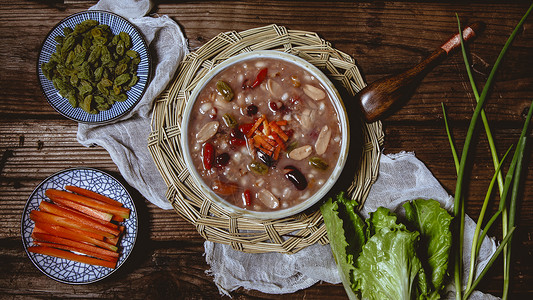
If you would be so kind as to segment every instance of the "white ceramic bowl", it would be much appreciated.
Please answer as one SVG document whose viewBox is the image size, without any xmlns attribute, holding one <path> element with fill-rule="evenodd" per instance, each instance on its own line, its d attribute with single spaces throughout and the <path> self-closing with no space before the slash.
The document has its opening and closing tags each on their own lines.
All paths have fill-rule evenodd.
<svg viewBox="0 0 533 300">
<path fill-rule="evenodd" d="M 278 219 L 291 216 L 301 212 L 311 207 L 323 198 L 333 186 L 339 177 L 344 167 L 348 155 L 349 137 L 349 127 L 347 113 L 340 96 L 338 92 L 334 86 L 324 73 L 307 61 L 291 54 L 273 50 L 262 50 L 239 54 L 224 61 L 211 70 L 201 79 L 193 90 L 183 113 L 181 128 L 181 145 L 184 153 L 183 154 L 187 167 L 191 175 L 198 186 L 211 200 L 231 213 L 245 217 L 264 219 Z M 342 142 L 338 160 L 330 177 L 316 193 L 306 200 L 294 206 L 287 208 L 274 211 L 256 211 L 244 209 L 231 204 L 219 196 L 205 183 L 196 169 L 192 160 L 189 145 L 188 130 L 190 117 L 193 106 L 200 92 L 210 80 L 223 70 L 232 65 L 247 60 L 258 58 L 270 58 L 282 60 L 295 64 L 304 69 L 317 78 L 327 91 L 332 101 L 340 122 Z"/>
</svg>

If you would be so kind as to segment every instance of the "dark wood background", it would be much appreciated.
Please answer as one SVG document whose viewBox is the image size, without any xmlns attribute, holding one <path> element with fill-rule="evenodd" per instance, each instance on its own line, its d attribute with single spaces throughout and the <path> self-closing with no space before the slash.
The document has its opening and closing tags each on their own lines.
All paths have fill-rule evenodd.
<svg viewBox="0 0 533 300">
<path fill-rule="evenodd" d="M 40 90 L 36 75 L 36 62 L 40 46 L 48 31 L 59 21 L 69 15 L 86 9 L 96 2 L 84 1 L 0 1 L 0 165 L 0 298 L 16 299 L 34 297 L 165 299 L 170 298 L 211 298 L 220 296 L 211 278 L 204 273 L 209 268 L 203 256 L 203 241 L 193 227 L 172 211 L 160 210 L 132 190 L 140 216 L 141 231 L 132 256 L 117 273 L 98 283 L 78 286 L 61 284 L 50 279 L 38 271 L 26 256 L 20 239 L 20 216 L 26 200 L 38 183 L 51 174 L 69 167 L 95 167 L 121 177 L 106 151 L 102 147 L 85 148 L 76 142 L 77 124 L 62 117 L 47 104 Z M 420 61 L 457 30 L 455 12 L 461 17 L 463 24 L 480 20 L 487 24 L 486 31 L 469 47 L 478 85 L 482 86 L 505 41 L 529 6 L 530 1 L 487 1 L 466 2 L 456 1 L 364 1 L 180 1 L 156 3 L 153 12 L 162 15 L 168 15 L 180 24 L 193 50 L 222 31 L 243 30 L 275 23 L 296 30 L 314 31 L 337 47 L 355 58 L 367 82 L 407 69 Z M 412 151 L 424 162 L 452 195 L 455 187 L 455 171 L 443 123 L 441 102 L 445 103 L 457 144 L 461 146 L 475 103 L 461 56 L 456 54 L 434 69 L 422 82 L 416 93 L 402 109 L 384 121 L 385 140 L 384 153 Z M 521 30 L 503 62 L 486 108 L 500 154 L 516 142 L 533 94 L 533 17 L 529 18 Z M 526 156 L 528 165 L 524 175 L 524 190 L 518 211 L 518 227 L 513 244 L 512 287 L 513 299 L 523 298 L 533 292 L 532 256 L 533 212 L 533 165 L 530 145 Z M 467 211 L 472 217 L 477 217 L 493 168 L 483 129 L 476 143 L 469 180 Z M 291 298 L 345 298 L 343 286 L 321 283 L 290 295 Z M 501 295 L 502 283 L 501 260 L 479 288 L 483 291 Z M 238 299 L 288 297 L 240 289 L 231 294 Z M 491 234 L 501 239 L 501 230 L 499 226 Z"/>
</svg>

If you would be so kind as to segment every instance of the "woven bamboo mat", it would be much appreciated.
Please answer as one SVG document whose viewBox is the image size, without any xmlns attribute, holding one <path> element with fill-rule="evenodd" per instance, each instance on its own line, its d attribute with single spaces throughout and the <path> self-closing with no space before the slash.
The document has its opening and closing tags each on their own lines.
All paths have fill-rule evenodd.
<svg viewBox="0 0 533 300">
<path fill-rule="evenodd" d="M 239 32 L 232 31 L 219 34 L 197 50 L 187 55 L 178 68 L 177 75 L 165 92 L 160 95 L 155 104 L 152 120 L 152 127 L 148 142 L 148 147 L 159 170 L 168 187 L 166 197 L 173 206 L 177 213 L 194 225 L 202 237 L 209 241 L 231 245 L 234 249 L 251 253 L 276 252 L 283 253 L 294 253 L 314 243 L 327 244 L 328 240 L 326 229 L 318 206 L 303 213 L 284 219 L 260 220 L 241 217 L 230 213 L 210 201 L 195 184 L 186 167 L 180 142 L 181 136 L 181 115 L 193 89 L 201 78 L 210 70 L 225 59 L 241 53 L 257 50 L 279 50 L 298 56 L 308 61 L 323 71 L 338 88 L 341 95 L 346 93 L 345 106 L 350 106 L 346 99 L 358 92 L 365 84 L 353 58 L 333 48 L 330 43 L 320 38 L 316 33 L 290 30 L 278 25 L 272 25 Z M 363 203 L 378 172 L 380 149 L 384 136 L 380 122 L 366 124 L 358 115 L 349 112 L 351 128 L 358 128 L 359 136 L 350 144 L 350 153 L 358 153 L 346 163 L 345 169 L 350 176 L 346 187 L 349 197 Z"/>
</svg>

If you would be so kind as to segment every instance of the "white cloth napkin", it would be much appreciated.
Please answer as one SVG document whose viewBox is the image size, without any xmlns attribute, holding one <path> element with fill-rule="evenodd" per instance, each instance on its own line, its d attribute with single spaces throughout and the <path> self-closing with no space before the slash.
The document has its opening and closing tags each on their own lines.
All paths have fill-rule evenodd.
<svg viewBox="0 0 533 300">
<path fill-rule="evenodd" d="M 162 209 L 170 209 L 171 206 L 165 198 L 166 186 L 157 169 L 148 150 L 147 141 L 150 129 L 153 101 L 166 87 L 172 78 L 179 63 L 188 52 L 187 42 L 177 24 L 167 16 L 146 16 L 152 7 L 150 0 L 102 0 L 90 8 L 113 12 L 126 18 L 141 31 L 149 45 L 155 69 L 154 75 L 140 103 L 128 114 L 112 124 L 98 125 L 79 124 L 77 136 L 79 142 L 86 146 L 99 145 L 106 149 L 122 175 L 129 184 L 135 188 L 148 200 Z M 221 293 L 229 295 L 231 291 L 241 287 L 258 290 L 262 292 L 277 294 L 289 293 L 309 287 L 318 282 L 341 283 L 329 245 L 315 245 L 304 249 L 293 255 L 275 254 L 249 254 L 236 251 L 225 245 L 205 241 L 205 254 L 207 263 L 212 267 L 209 271 Z M 379 206 L 384 206 L 394 210 L 406 201 L 418 198 L 432 198 L 440 201 L 449 211 L 453 201 L 427 168 L 411 153 L 402 153 L 395 155 L 383 155 L 380 162 L 379 178 L 372 188 L 362 212 L 365 216 Z M 483 267 L 488 257 L 495 249 L 495 242 L 487 238 L 484 242 L 480 256 L 479 268 Z M 465 244 L 469 246 L 475 224 L 469 218 L 466 225 Z M 475 293 L 471 299 L 490 299 L 491 296 Z M 465 266 L 469 260 L 470 249 L 465 248 Z"/>
<path fill-rule="evenodd" d="M 173 77 L 179 63 L 188 52 L 187 42 L 177 23 L 165 15 L 152 17 L 146 15 L 150 10 L 152 6 L 149 0 L 136 1 L 132 0 L 115 1 L 111 0 L 102 0 L 90 9 L 110 11 L 125 17 L 141 31 L 148 45 L 155 71 L 147 89 L 141 100 L 133 110 L 113 124 L 98 125 L 78 124 L 77 140 L 84 146 L 99 145 L 106 149 L 126 181 L 152 203 L 163 209 L 170 209 L 172 205 L 165 199 L 166 185 L 157 169 L 149 152 L 147 140 L 149 135 L 153 104 L 153 100 L 165 89 Z"/>
<path fill-rule="evenodd" d="M 289 293 L 309 287 L 321 281 L 337 284 L 340 280 L 329 245 L 315 245 L 304 249 L 292 255 L 287 255 L 272 253 L 250 255 L 236 251 L 229 246 L 205 241 L 206 260 L 212 269 L 207 273 L 214 276 L 214 281 L 222 294 L 230 295 L 230 292 L 240 287 L 258 290 L 262 292 L 276 294 Z M 438 200 L 446 210 L 451 211 L 453 206 L 453 199 L 439 183 L 426 166 L 411 153 L 402 152 L 397 154 L 381 156 L 379 177 L 372 187 L 361 213 L 366 218 L 370 212 L 374 211 L 380 206 L 386 207 L 402 216 L 401 205 L 407 201 L 421 198 Z M 478 266 L 478 274 L 486 264 L 497 247 L 492 239 L 486 238 L 480 251 Z M 475 226 L 474 221 L 467 217 L 465 228 L 465 235 L 464 264 L 468 266 L 470 259 L 470 247 Z M 478 292 L 472 295 L 470 299 L 498 299 L 495 297 Z M 454 299 L 454 287 L 451 283 L 446 289 L 447 293 L 445 298 Z M 466 285 L 467 271 L 464 275 Z"/>
</svg>

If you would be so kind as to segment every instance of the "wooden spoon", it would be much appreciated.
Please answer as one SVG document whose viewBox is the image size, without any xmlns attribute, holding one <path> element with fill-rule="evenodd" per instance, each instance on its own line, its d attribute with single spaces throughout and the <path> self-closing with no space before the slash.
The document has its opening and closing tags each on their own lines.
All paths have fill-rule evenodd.
<svg viewBox="0 0 533 300">
<path fill-rule="evenodd" d="M 420 63 L 402 73 L 396 75 L 385 77 L 374 82 L 362 89 L 356 96 L 357 99 L 361 106 L 364 118 L 368 122 L 372 122 L 383 118 L 402 105 L 408 100 L 420 82 L 431 69 L 440 63 L 454 50 L 460 47 L 461 41 L 458 32 L 432 53 Z M 463 40 L 466 42 L 470 41 L 484 29 L 484 23 L 478 22 L 466 27 L 463 31 Z"/>
</svg>

